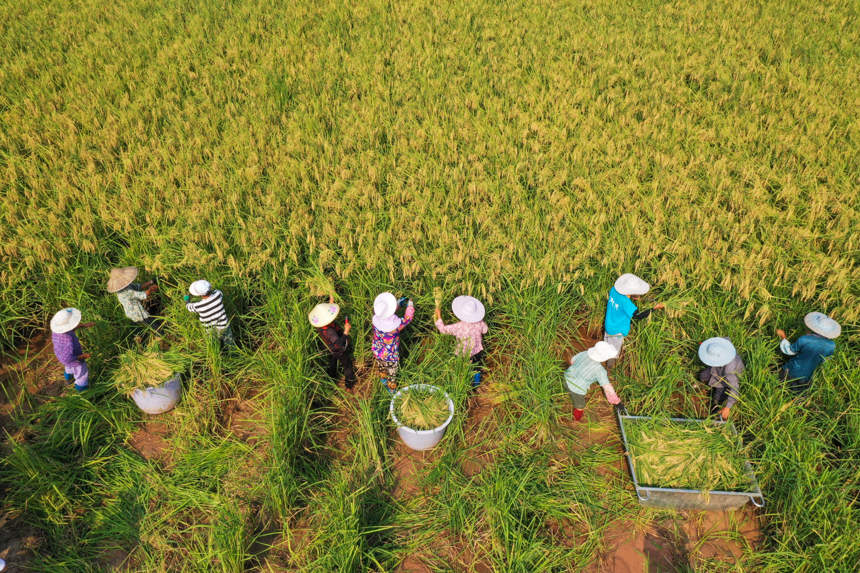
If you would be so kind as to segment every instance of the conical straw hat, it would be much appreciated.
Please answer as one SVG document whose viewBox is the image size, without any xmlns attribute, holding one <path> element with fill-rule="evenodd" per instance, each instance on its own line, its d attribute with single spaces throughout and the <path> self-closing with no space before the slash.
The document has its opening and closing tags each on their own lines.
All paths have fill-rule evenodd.
<svg viewBox="0 0 860 573">
<path fill-rule="evenodd" d="M 137 267 L 129 266 L 130 267 L 114 268 L 111 271 L 109 280 L 107 284 L 107 292 L 114 293 L 119 291 L 130 285 L 138 275 L 138 271 Z"/>
</svg>

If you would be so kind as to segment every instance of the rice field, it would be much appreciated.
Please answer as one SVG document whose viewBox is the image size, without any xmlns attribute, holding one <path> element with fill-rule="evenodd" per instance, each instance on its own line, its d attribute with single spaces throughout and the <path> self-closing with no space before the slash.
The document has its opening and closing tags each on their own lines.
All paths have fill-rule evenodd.
<svg viewBox="0 0 860 573">
<path fill-rule="evenodd" d="M 23 0 L 0 3 L 0 401 L 2 436 L 0 554 L 13 567 L 37 571 L 604 571 L 623 570 L 766 571 L 853 571 L 860 560 L 857 509 L 860 426 L 858 222 L 860 29 L 856 2 L 610 2 L 336 2 Z M 730 337 L 748 365 L 732 415 L 768 504 L 720 515 L 641 508 L 626 471 L 612 409 L 593 389 L 583 423 L 576 423 L 562 382 L 564 361 L 600 336 L 607 291 L 621 272 L 635 272 L 654 285 L 643 306 L 663 301 L 667 308 L 636 325 L 611 380 L 631 414 L 704 417 L 708 389 L 696 379 L 698 342 L 717 335 Z M 159 282 L 164 344 L 188 363 L 182 402 L 168 414 L 147 418 L 111 383 L 137 335 L 105 287 L 111 266 L 135 265 Z M 413 454 L 400 443 L 389 417 L 389 400 L 371 371 L 369 331 L 373 297 L 384 289 L 413 298 L 418 312 L 405 335 L 400 385 L 432 382 L 450 394 L 457 412 L 436 449 Z M 778 379 L 778 327 L 797 337 L 809 309 L 825 311 L 843 324 L 835 355 L 820 368 L 805 399 L 794 398 Z M 453 355 L 454 342 L 433 329 L 433 307 L 467 292 L 488 306 L 487 373 L 477 394 L 470 391 L 469 365 Z M 352 325 L 359 382 L 353 394 L 328 377 L 307 313 L 331 284 Z M 92 389 L 80 395 L 66 387 L 45 333 L 53 312 L 74 305 L 96 326 L 80 335 L 90 363 Z M 222 355 L 181 299 L 198 277 L 223 290 L 240 349 Z"/>
</svg>

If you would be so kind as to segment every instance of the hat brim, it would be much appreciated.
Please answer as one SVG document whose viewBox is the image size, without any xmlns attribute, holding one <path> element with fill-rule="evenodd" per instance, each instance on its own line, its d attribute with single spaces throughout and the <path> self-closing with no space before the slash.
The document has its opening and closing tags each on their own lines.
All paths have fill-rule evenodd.
<svg viewBox="0 0 860 573">
<path fill-rule="evenodd" d="M 329 305 L 324 305 L 334 309 L 334 313 L 326 312 L 326 309 L 318 310 L 315 307 L 308 316 L 309 321 L 313 327 L 319 328 L 330 325 L 336 318 L 339 314 L 340 309 L 339 305 L 333 303 Z"/>
<path fill-rule="evenodd" d="M 385 292 L 380 294 L 375 298 L 373 308 L 374 306 L 374 316 L 382 318 L 387 318 L 392 316 L 396 313 L 397 307 L 397 299 L 391 292 Z"/>
<path fill-rule="evenodd" d="M 828 316 L 821 313 L 808 313 L 804 318 L 804 323 L 812 332 L 829 339 L 836 339 L 841 333 L 841 326 L 834 320 Z M 825 320 L 815 323 L 814 318 L 819 315 L 823 316 Z M 830 325 L 830 330 L 821 327 L 825 325 Z"/>
<path fill-rule="evenodd" d="M 737 350 L 731 342 L 721 337 L 716 337 L 705 341 L 699 346 L 698 355 L 701 361 L 706 365 L 710 367 L 722 367 L 728 365 L 737 355 Z M 721 351 L 716 355 L 707 351 L 709 349 L 715 347 Z"/>
<path fill-rule="evenodd" d="M 400 326 L 401 322 L 400 318 L 395 315 L 385 317 L 381 317 L 376 315 L 372 319 L 372 323 L 374 327 L 382 332 L 391 332 L 395 330 Z"/>
<path fill-rule="evenodd" d="M 58 313 L 52 318 L 50 324 L 50 328 L 52 332 L 60 334 L 69 332 L 75 329 L 81 323 L 82 314 L 80 310 L 76 309 L 72 309 L 72 321 L 61 324 L 57 319 L 60 313 Z"/>
<path fill-rule="evenodd" d="M 126 267 L 119 269 L 113 269 L 107 285 L 107 291 L 110 293 L 115 293 L 127 287 L 137 278 L 139 271 L 136 267 Z"/>
<path fill-rule="evenodd" d="M 485 313 L 485 306 L 476 298 L 464 295 L 456 297 L 452 303 L 452 311 L 455 316 L 462 321 L 474 323 L 483 320 Z"/>
<path fill-rule="evenodd" d="M 611 353 L 607 351 L 602 352 L 592 347 L 586 351 L 588 356 L 593 360 L 601 363 L 611 359 L 617 357 L 617 353 Z"/>
</svg>

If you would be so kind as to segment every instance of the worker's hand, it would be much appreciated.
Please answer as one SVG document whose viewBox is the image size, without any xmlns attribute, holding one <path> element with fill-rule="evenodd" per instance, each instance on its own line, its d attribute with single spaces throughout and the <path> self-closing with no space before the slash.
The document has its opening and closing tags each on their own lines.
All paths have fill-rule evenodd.
<svg viewBox="0 0 860 573">
<path fill-rule="evenodd" d="M 607 399 L 611 405 L 616 405 L 620 403 L 621 401 L 617 394 L 613 392 L 611 393 L 607 393 Z"/>
<path fill-rule="evenodd" d="M 158 291 L 158 286 L 154 284 L 151 284 L 146 290 L 147 294 L 151 294 L 154 292 Z"/>
<path fill-rule="evenodd" d="M 183 296 L 183 300 L 186 302 L 190 301 L 190 295 L 187 294 Z"/>
<path fill-rule="evenodd" d="M 435 320 L 440 320 L 441 318 L 441 310 L 438 306 L 435 308 L 434 315 Z"/>
<path fill-rule="evenodd" d="M 351 330 L 351 324 L 349 321 L 348 316 L 345 320 L 344 329 L 344 335 L 349 335 L 349 334 Z"/>
<path fill-rule="evenodd" d="M 780 329 L 776 329 L 776 333 L 781 339 L 785 339 L 786 337 L 784 330 Z"/>
<path fill-rule="evenodd" d="M 664 303 L 656 303 L 653 308 L 656 310 L 660 310 L 665 309 L 665 307 Z"/>
<path fill-rule="evenodd" d="M 88 323 L 83 323 L 79 324 L 79 328 L 90 328 L 94 326 L 95 326 L 95 322 L 86 322 Z"/>
<path fill-rule="evenodd" d="M 720 412 L 721 417 L 723 421 L 728 420 L 728 419 L 730 415 L 730 408 L 726 407 L 723 407 Z"/>
<path fill-rule="evenodd" d="M 90 358 L 91 354 L 89 353 L 83 353 L 77 357 L 77 360 L 86 360 Z"/>
<path fill-rule="evenodd" d="M 330 304 L 334 304 L 334 296 L 333 294 L 329 296 L 329 300 L 328 303 Z"/>
<path fill-rule="evenodd" d="M 155 284 L 153 280 L 149 280 L 151 281 L 147 281 L 142 284 L 141 283 L 141 288 L 145 290 L 154 285 Z"/>
</svg>

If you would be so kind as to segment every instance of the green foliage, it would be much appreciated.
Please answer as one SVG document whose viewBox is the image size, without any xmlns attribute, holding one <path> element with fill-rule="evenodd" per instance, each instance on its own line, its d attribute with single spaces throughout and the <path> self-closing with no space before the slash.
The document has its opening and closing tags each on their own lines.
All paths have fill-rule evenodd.
<svg viewBox="0 0 860 573">
<path fill-rule="evenodd" d="M 10 403 L 0 476 L 3 507 L 39 531 L 35 571 L 109 570 L 107 555 L 120 550 L 129 569 L 142 571 L 393 570 L 413 556 L 440 570 L 566 571 L 600 564 L 606 532 L 617 522 L 643 528 L 668 515 L 638 508 L 628 477 L 618 471 L 617 442 L 582 443 L 594 431 L 610 437 L 614 430 L 592 419 L 571 431 L 562 378 L 559 332 L 579 324 L 598 334 L 608 288 L 621 271 L 644 275 L 668 309 L 635 326 L 612 380 L 631 412 L 701 417 L 707 389 L 696 380 L 696 343 L 712 335 L 729 335 L 748 365 L 734 415 L 766 499 L 761 545 L 746 548 L 735 568 L 752 571 L 852 571 L 860 560 L 855 507 L 860 424 L 857 334 L 858 234 L 856 85 L 860 67 L 857 8 L 852 3 L 697 1 L 682 3 L 436 2 L 131 2 L 22 0 L 0 7 L 0 345 L 21 344 L 59 308 L 73 304 L 98 325 L 81 333 L 92 371 L 92 388 L 85 394 L 33 395 L 8 371 L 2 385 Z M 352 323 L 358 366 L 367 368 L 371 300 L 382 289 L 412 296 L 417 319 L 404 334 L 401 384 L 431 380 L 451 395 L 457 412 L 438 448 L 413 465 L 414 491 L 402 492 L 403 459 L 388 421 L 389 397 L 375 383 L 368 396 L 347 395 L 324 375 L 306 314 L 331 289 Z M 158 275 L 167 340 L 191 365 L 183 399 L 172 413 L 149 420 L 108 385 L 136 334 L 104 287 L 110 267 L 127 263 Z M 835 356 L 819 370 L 807 397 L 790 396 L 776 377 L 775 326 L 797 335 L 803 314 L 813 308 L 829 312 L 845 326 Z M 481 297 L 488 307 L 490 357 L 479 408 L 469 395 L 469 363 L 453 355 L 450 338 L 432 334 L 432 308 L 463 292 Z M 190 282 L 203 276 L 224 292 L 241 349 L 223 355 L 180 301 Z M 165 424 L 164 459 L 141 458 L 134 440 L 153 425 Z M 240 432 L 245 402 L 257 404 L 255 440 Z M 563 344 L 585 344 L 576 330 Z"/>
<path fill-rule="evenodd" d="M 751 484 L 744 467 L 745 459 L 740 438 L 729 430 L 728 426 L 694 422 L 676 422 L 657 417 L 646 420 L 625 420 L 624 425 L 627 436 L 629 452 L 640 484 L 659 487 L 693 489 L 704 491 L 750 491 Z"/>
</svg>

